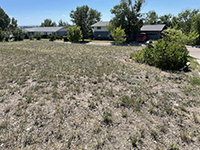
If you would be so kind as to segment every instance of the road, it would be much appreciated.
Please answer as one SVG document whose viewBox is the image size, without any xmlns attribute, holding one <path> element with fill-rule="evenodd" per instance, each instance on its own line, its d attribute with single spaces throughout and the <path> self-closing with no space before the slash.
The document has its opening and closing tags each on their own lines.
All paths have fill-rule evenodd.
<svg viewBox="0 0 200 150">
<path fill-rule="evenodd" d="M 187 50 L 188 48 L 189 54 L 190 56 L 194 58 L 196 58 L 196 59 L 200 65 L 200 48 L 199 47 L 191 46 L 186 46 Z"/>
<path fill-rule="evenodd" d="M 189 55 L 195 58 L 200 60 L 200 48 L 193 46 L 195 47 L 190 46 L 186 46 L 189 52 Z"/>
<path fill-rule="evenodd" d="M 199 47 L 191 46 L 186 46 L 189 52 L 189 55 L 197 59 L 200 64 L 200 49 Z M 81 43 L 83 44 L 92 45 L 96 45 L 109 46 L 114 45 L 113 43 L 109 42 L 106 43 L 102 42 L 97 42 L 99 43 L 95 42 L 91 42 L 87 43 Z M 129 44 L 121 44 L 121 46 L 129 46 L 127 45 L 132 46 L 145 46 L 147 45 L 146 41 L 145 43 L 141 43 L 133 42 Z M 58 42 L 64 42 L 62 41 L 55 41 Z M 71 44 L 70 42 L 66 42 L 66 43 Z"/>
</svg>

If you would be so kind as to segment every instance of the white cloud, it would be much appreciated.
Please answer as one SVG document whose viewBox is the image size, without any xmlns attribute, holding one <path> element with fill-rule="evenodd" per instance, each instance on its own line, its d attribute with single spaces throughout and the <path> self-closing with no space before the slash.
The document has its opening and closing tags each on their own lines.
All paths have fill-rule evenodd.
<svg viewBox="0 0 200 150">
<path fill-rule="evenodd" d="M 67 16 L 63 14 L 62 16 L 65 17 Z"/>
<path fill-rule="evenodd" d="M 24 19 L 29 19 L 29 17 L 25 17 Z"/>
</svg>

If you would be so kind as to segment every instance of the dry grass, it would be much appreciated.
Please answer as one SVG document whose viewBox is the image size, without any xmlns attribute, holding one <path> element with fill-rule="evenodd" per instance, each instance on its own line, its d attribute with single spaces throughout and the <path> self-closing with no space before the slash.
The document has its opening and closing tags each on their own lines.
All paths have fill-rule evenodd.
<svg viewBox="0 0 200 150">
<path fill-rule="evenodd" d="M 195 81 L 199 81 L 194 67 L 188 72 L 177 72 L 163 71 L 157 68 L 137 63 L 129 59 L 129 53 L 136 51 L 142 47 L 114 46 L 94 46 L 90 45 L 58 43 L 46 41 L 26 41 L 20 42 L 0 43 L 0 141 L 1 149 L 106 149 L 170 149 L 169 145 L 173 143 L 181 149 L 197 149 L 200 145 L 199 140 L 200 134 L 199 120 L 200 94 L 200 86 L 189 80 L 195 77 Z M 191 62 L 191 66 L 199 67 L 195 65 Z"/>
</svg>

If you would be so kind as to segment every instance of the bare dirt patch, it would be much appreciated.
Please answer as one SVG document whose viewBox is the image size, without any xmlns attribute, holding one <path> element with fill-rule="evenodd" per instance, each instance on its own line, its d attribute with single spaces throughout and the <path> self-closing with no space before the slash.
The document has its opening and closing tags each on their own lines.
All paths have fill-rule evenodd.
<svg viewBox="0 0 200 150">
<path fill-rule="evenodd" d="M 90 45 L 58 43 L 46 41 L 28 41 L 24 42 L 0 43 L 0 143 L 1 149 L 92 149 L 153 149 L 168 149 L 178 147 L 181 149 L 198 149 L 200 146 L 200 113 L 199 109 L 200 103 L 200 91 L 197 64 L 192 62 L 189 72 L 179 72 L 163 71 L 157 68 L 137 63 L 129 59 L 129 54 L 142 48 L 140 47 L 118 46 L 96 46 Z"/>
</svg>

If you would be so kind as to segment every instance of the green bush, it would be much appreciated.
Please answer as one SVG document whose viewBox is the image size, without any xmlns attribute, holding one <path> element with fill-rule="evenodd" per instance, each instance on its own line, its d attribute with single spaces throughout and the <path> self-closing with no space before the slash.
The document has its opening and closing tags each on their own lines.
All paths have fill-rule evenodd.
<svg viewBox="0 0 200 150">
<path fill-rule="evenodd" d="M 10 38 L 11 32 L 7 31 L 5 33 L 5 41 L 8 42 L 9 42 Z"/>
<path fill-rule="evenodd" d="M 13 32 L 14 40 L 17 41 L 22 41 L 24 38 L 24 34 L 21 29 L 15 29 Z"/>
<path fill-rule="evenodd" d="M 34 36 L 30 33 L 29 39 L 32 40 L 34 40 Z"/>
<path fill-rule="evenodd" d="M 185 44 L 193 44 L 196 39 L 199 35 L 195 32 L 190 32 L 187 36 L 180 31 L 175 28 L 167 30 L 166 30 L 162 32 L 164 35 L 163 39 L 159 39 L 154 45 L 152 41 L 149 41 L 147 47 L 137 53 L 135 56 L 135 61 L 141 63 L 145 63 L 149 65 L 155 66 L 162 69 L 167 70 L 178 70 L 184 67 L 186 64 L 188 60 L 188 55 L 189 53 L 185 46 Z M 134 58 L 134 56 L 131 52 L 130 57 L 130 58 Z"/>
<path fill-rule="evenodd" d="M 115 44 L 119 45 L 120 44 L 124 42 L 125 41 L 126 41 L 125 35 L 126 36 L 124 29 L 121 29 L 121 25 L 120 27 L 114 28 L 111 32 L 110 34 L 113 36 Z"/>
<path fill-rule="evenodd" d="M 135 60 L 136 62 L 145 63 L 150 65 L 155 66 L 162 69 L 169 70 L 177 70 L 185 66 L 188 60 L 188 55 L 189 53 L 185 46 L 177 42 L 171 42 L 167 40 L 163 40 L 161 39 L 156 42 L 155 47 L 151 41 L 150 41 L 147 47 L 136 54 Z"/>
<path fill-rule="evenodd" d="M 56 39 L 56 35 L 50 35 L 48 36 L 49 40 L 50 41 L 55 41 Z"/>
<path fill-rule="evenodd" d="M 176 42 L 182 44 L 193 45 L 197 42 L 196 41 L 199 37 L 199 36 L 198 32 L 192 31 L 187 34 L 187 35 L 183 33 L 182 32 L 181 30 L 177 30 L 177 27 L 173 28 L 169 28 L 168 30 L 165 30 L 162 32 L 164 36 L 164 38 L 162 39 L 167 40 L 172 42 Z"/>
<path fill-rule="evenodd" d="M 36 34 L 36 39 L 39 40 L 41 40 L 41 34 L 39 33 Z"/>
<path fill-rule="evenodd" d="M 1 27 L 0 29 L 0 42 L 2 42 L 4 40 L 5 36 L 4 31 L 1 30 Z"/>
<path fill-rule="evenodd" d="M 63 38 L 63 36 L 57 35 L 56 34 L 56 39 L 62 40 Z"/>
<path fill-rule="evenodd" d="M 67 36 L 62 37 L 64 38 L 64 42 L 65 42 L 69 41 L 67 37 Z"/>
<path fill-rule="evenodd" d="M 79 41 L 80 39 L 81 41 L 82 36 L 82 32 L 80 28 L 81 27 L 75 26 L 71 27 L 70 26 L 67 30 L 68 34 L 67 37 L 70 42 L 74 43 L 78 43 Z"/>
</svg>

